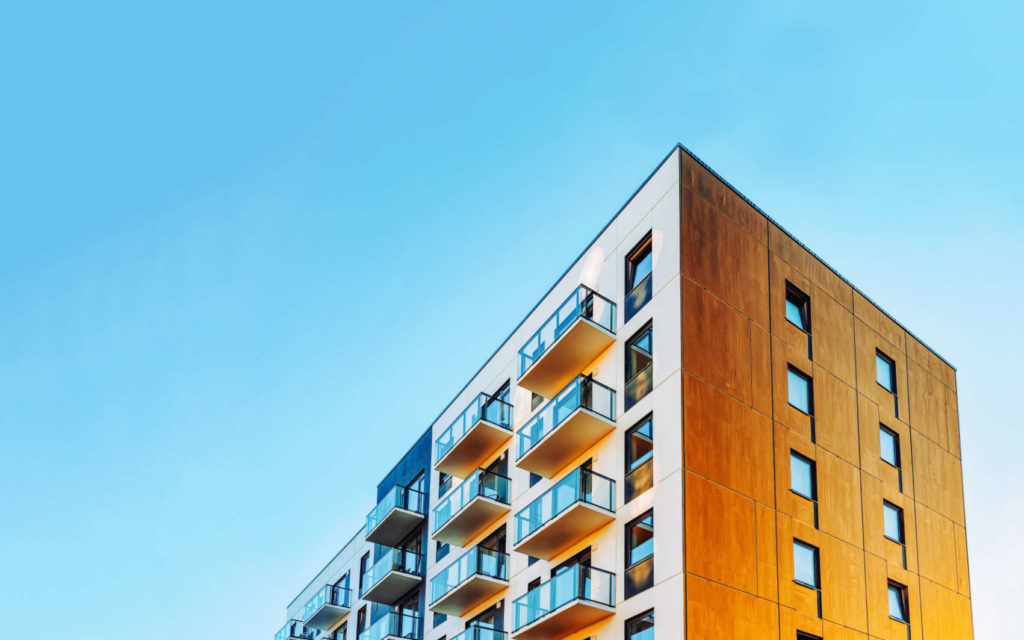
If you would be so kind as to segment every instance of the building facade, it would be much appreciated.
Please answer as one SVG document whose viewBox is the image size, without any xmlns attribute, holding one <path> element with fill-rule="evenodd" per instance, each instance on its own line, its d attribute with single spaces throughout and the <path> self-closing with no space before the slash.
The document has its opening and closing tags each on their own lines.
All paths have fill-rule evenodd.
<svg viewBox="0 0 1024 640">
<path fill-rule="evenodd" d="M 395 637 L 431 640 L 635 640 L 812 639 L 957 640 L 973 638 L 954 369 L 681 146 L 675 148 L 473 377 L 381 484 L 365 525 L 292 602 L 277 640 L 383 640 Z"/>
</svg>

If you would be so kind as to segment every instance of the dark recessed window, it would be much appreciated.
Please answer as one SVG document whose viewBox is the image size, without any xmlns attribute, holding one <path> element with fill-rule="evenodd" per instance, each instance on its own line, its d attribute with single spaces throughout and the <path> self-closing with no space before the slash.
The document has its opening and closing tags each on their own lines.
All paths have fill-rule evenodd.
<svg viewBox="0 0 1024 640">
<path fill-rule="evenodd" d="M 363 593 L 364 583 L 364 576 L 369 566 L 369 552 L 360 557 L 358 586 L 360 595 Z M 359 631 L 363 630 L 360 627 Z"/>
<path fill-rule="evenodd" d="M 356 637 L 360 636 L 366 628 L 367 618 L 367 609 L 365 606 L 360 608 L 357 614 Z"/>
<path fill-rule="evenodd" d="M 448 555 L 450 551 L 450 544 L 437 541 L 435 551 L 435 561 L 439 561 Z"/>
<path fill-rule="evenodd" d="M 815 462 L 795 452 L 791 451 L 791 460 L 790 464 L 791 478 L 791 490 L 801 496 L 811 500 L 816 500 L 816 475 Z"/>
<path fill-rule="evenodd" d="M 819 586 L 819 556 L 817 548 L 801 541 L 794 540 L 793 547 L 794 579 L 797 583 L 816 590 Z"/>
<path fill-rule="evenodd" d="M 900 466 L 900 454 L 899 435 L 883 425 L 880 428 L 880 449 L 881 459 L 893 466 L 899 468 Z"/>
<path fill-rule="evenodd" d="M 876 379 L 879 385 L 892 393 L 896 393 L 895 364 L 893 360 L 880 351 L 876 351 Z"/>
<path fill-rule="evenodd" d="M 626 347 L 625 380 L 625 398 L 624 409 L 627 410 L 651 391 L 653 380 L 653 329 L 649 323 L 628 341 Z"/>
<path fill-rule="evenodd" d="M 649 512 L 626 526 L 626 546 L 625 597 L 630 597 L 653 586 L 653 573 L 654 535 L 653 512 Z"/>
<path fill-rule="evenodd" d="M 884 535 L 892 541 L 902 544 L 904 541 L 904 527 L 903 510 L 895 505 L 888 502 L 883 502 Z"/>
<path fill-rule="evenodd" d="M 626 640 L 653 640 L 654 636 L 654 611 L 652 610 L 631 619 L 626 622 L 625 633 Z"/>
<path fill-rule="evenodd" d="M 821 636 L 816 636 L 805 632 L 801 632 L 797 631 L 796 640 L 822 640 Z"/>
<path fill-rule="evenodd" d="M 653 481 L 653 418 L 649 415 L 640 423 L 628 430 L 625 437 L 626 455 L 625 484 L 625 502 L 629 502 L 638 495 L 651 488 Z"/>
<path fill-rule="evenodd" d="M 437 627 L 446 622 L 448 615 L 443 613 L 433 612 L 433 627 Z"/>
<path fill-rule="evenodd" d="M 786 284 L 786 316 L 787 320 L 805 332 L 810 333 L 810 324 L 809 297 L 804 293 L 788 282 Z"/>
<path fill-rule="evenodd" d="M 790 405 L 809 415 L 813 415 L 813 395 L 812 382 L 811 378 L 791 365 L 788 369 L 788 401 Z"/>
<path fill-rule="evenodd" d="M 447 473 L 439 472 L 438 483 L 438 497 L 440 498 L 446 495 L 452 487 L 453 481 L 453 477 Z"/>
<path fill-rule="evenodd" d="M 904 623 L 908 622 L 908 613 L 907 590 L 905 586 L 890 581 L 888 584 L 888 596 L 889 616 L 893 619 Z"/>
<path fill-rule="evenodd" d="M 529 486 L 531 487 L 535 485 L 542 480 L 542 476 L 531 472 L 529 476 Z"/>
<path fill-rule="evenodd" d="M 651 235 L 649 234 L 626 256 L 625 273 L 625 316 L 624 321 L 628 322 L 651 298 L 652 292 L 652 244 Z"/>
<path fill-rule="evenodd" d="M 544 397 L 534 392 L 531 392 L 531 411 L 536 409 L 544 403 Z"/>
</svg>

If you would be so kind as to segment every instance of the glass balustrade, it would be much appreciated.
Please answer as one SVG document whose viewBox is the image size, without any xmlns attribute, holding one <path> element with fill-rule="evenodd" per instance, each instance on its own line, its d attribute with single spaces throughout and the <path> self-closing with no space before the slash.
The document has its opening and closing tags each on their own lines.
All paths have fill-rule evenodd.
<svg viewBox="0 0 1024 640">
<path fill-rule="evenodd" d="M 485 394 L 481 393 L 470 404 L 438 437 L 435 443 L 435 463 L 441 460 L 462 438 L 472 427 L 482 420 L 511 431 L 513 418 L 513 409 L 511 404 Z"/>
<path fill-rule="evenodd" d="M 551 579 L 525 594 L 513 603 L 514 630 L 519 630 L 558 610 L 574 601 L 584 601 L 606 606 L 613 607 L 615 602 L 615 575 L 593 567 L 577 564 L 563 570 Z"/>
<path fill-rule="evenodd" d="M 460 512 L 477 497 L 485 497 L 504 504 L 509 504 L 509 479 L 499 474 L 480 469 L 475 472 L 464 481 L 435 507 L 433 513 L 434 522 L 433 531 L 436 532 Z"/>
<path fill-rule="evenodd" d="M 474 575 L 479 575 L 507 581 L 509 557 L 506 553 L 478 546 L 468 551 L 452 564 L 431 579 L 430 588 L 431 604 L 435 603 L 463 584 Z"/>
<path fill-rule="evenodd" d="M 366 531 L 370 532 L 380 525 L 392 510 L 399 508 L 425 515 L 425 507 L 428 499 L 424 493 L 401 485 L 395 485 L 367 516 Z"/>
<path fill-rule="evenodd" d="M 507 640 L 507 633 L 482 625 L 475 623 L 461 633 L 451 638 L 451 640 Z"/>
<path fill-rule="evenodd" d="M 518 459 L 522 457 L 559 426 L 578 409 L 586 409 L 614 422 L 615 410 L 615 391 L 589 377 L 580 375 L 574 379 L 518 431 Z"/>
<path fill-rule="evenodd" d="M 417 615 L 405 612 L 392 611 L 371 625 L 358 636 L 358 640 L 382 640 L 389 638 L 418 639 L 422 637 L 422 619 Z"/>
<path fill-rule="evenodd" d="M 423 570 L 423 558 L 422 554 L 402 549 L 391 548 L 363 574 L 362 583 L 362 594 L 364 594 L 389 574 L 395 571 L 411 575 L 422 576 Z"/>
<path fill-rule="evenodd" d="M 545 354 L 549 347 L 570 329 L 575 321 L 581 318 L 588 320 L 614 334 L 616 318 L 616 304 L 581 284 L 557 309 L 519 351 L 519 376 L 524 373 Z"/>
<path fill-rule="evenodd" d="M 351 608 L 351 593 L 349 589 L 345 587 L 334 585 L 326 585 L 316 593 L 304 606 L 303 618 L 307 620 L 321 608 L 327 604 L 347 608 Z"/>
<path fill-rule="evenodd" d="M 604 509 L 610 512 L 614 512 L 616 501 L 614 480 L 598 474 L 587 468 L 579 468 L 566 476 L 515 516 L 516 539 L 517 543 L 534 533 L 577 502 L 585 502 Z"/>
</svg>

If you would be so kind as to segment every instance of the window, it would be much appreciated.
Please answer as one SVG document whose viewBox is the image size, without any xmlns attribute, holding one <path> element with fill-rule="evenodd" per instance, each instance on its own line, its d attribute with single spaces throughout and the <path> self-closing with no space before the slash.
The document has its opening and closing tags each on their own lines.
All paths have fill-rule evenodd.
<svg viewBox="0 0 1024 640">
<path fill-rule="evenodd" d="M 544 403 L 544 397 L 534 392 L 531 392 L 531 411 L 535 410 Z"/>
<path fill-rule="evenodd" d="M 499 600 L 498 602 L 466 622 L 466 629 L 477 627 L 499 631 L 503 630 L 504 626 L 503 601 Z"/>
<path fill-rule="evenodd" d="M 359 609 L 357 616 L 357 625 L 356 634 L 358 638 L 365 631 L 367 620 L 366 618 L 367 610 L 365 606 Z"/>
<path fill-rule="evenodd" d="M 815 462 L 791 450 L 791 490 L 795 493 L 810 500 L 816 500 L 816 475 Z"/>
<path fill-rule="evenodd" d="M 625 636 L 625 640 L 653 640 L 654 636 L 654 611 L 652 610 L 626 621 Z"/>
<path fill-rule="evenodd" d="M 531 472 L 529 478 L 529 486 L 531 487 L 537 484 L 542 478 L 542 476 Z"/>
<path fill-rule="evenodd" d="M 788 401 L 790 405 L 809 415 L 813 415 L 813 400 L 812 381 L 810 377 L 790 365 L 788 371 Z"/>
<path fill-rule="evenodd" d="M 625 321 L 627 322 L 651 299 L 652 291 L 652 241 L 651 234 L 649 234 L 627 255 L 625 269 Z"/>
<path fill-rule="evenodd" d="M 876 351 L 876 379 L 878 384 L 890 392 L 896 394 L 895 364 L 893 360 L 880 351 Z"/>
<path fill-rule="evenodd" d="M 336 640 L 347 640 L 347 621 L 343 622 L 336 633 Z"/>
<path fill-rule="evenodd" d="M 900 544 L 904 543 L 904 530 L 903 513 L 902 509 L 888 502 L 883 502 L 884 535 L 889 539 Z"/>
<path fill-rule="evenodd" d="M 630 597 L 653 586 L 653 573 L 654 535 L 653 512 L 648 512 L 626 526 L 626 548 L 625 597 Z"/>
<path fill-rule="evenodd" d="M 630 339 L 626 346 L 625 383 L 625 398 L 624 409 L 628 410 L 651 391 L 653 378 L 653 333 L 652 326 L 648 324 Z"/>
<path fill-rule="evenodd" d="M 798 540 L 794 540 L 793 546 L 794 580 L 801 585 L 814 589 L 819 588 L 819 553 L 817 548 Z"/>
<path fill-rule="evenodd" d="M 906 587 L 897 583 L 890 581 L 888 584 L 888 594 L 889 616 L 893 619 L 904 623 L 908 622 L 908 613 L 907 592 Z"/>
<path fill-rule="evenodd" d="M 453 481 L 453 477 L 447 473 L 439 472 L 438 485 L 438 497 L 440 498 L 446 495 L 452 487 Z"/>
<path fill-rule="evenodd" d="M 359 579 L 358 583 L 360 596 L 362 595 L 364 587 L 363 583 L 366 572 L 369 567 L 369 553 L 365 553 L 360 559 L 359 572 Z M 357 633 L 362 631 L 362 627 L 360 626 Z"/>
<path fill-rule="evenodd" d="M 443 613 L 433 612 L 433 627 L 435 628 L 446 622 L 448 615 Z"/>
<path fill-rule="evenodd" d="M 439 541 L 437 540 L 435 550 L 435 561 L 439 561 L 448 555 L 450 551 L 450 544 Z"/>
<path fill-rule="evenodd" d="M 651 488 L 653 481 L 653 423 L 652 416 L 648 415 L 643 421 L 627 431 L 625 438 L 626 455 L 625 482 L 625 502 L 629 502 L 638 495 Z"/>
<path fill-rule="evenodd" d="M 788 321 L 805 332 L 810 333 L 809 297 L 804 293 L 788 282 L 786 284 L 786 317 Z"/>
<path fill-rule="evenodd" d="M 798 640 L 822 640 L 822 638 L 805 632 L 799 632 L 798 630 L 796 638 Z"/>
<path fill-rule="evenodd" d="M 880 429 L 880 447 L 881 459 L 893 466 L 899 468 L 900 466 L 900 457 L 899 436 L 893 431 L 881 424 Z"/>
</svg>

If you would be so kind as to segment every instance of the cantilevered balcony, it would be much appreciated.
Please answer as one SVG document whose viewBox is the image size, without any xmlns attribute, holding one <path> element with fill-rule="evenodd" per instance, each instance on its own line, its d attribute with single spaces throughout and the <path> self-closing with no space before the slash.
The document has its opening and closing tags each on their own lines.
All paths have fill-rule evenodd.
<svg viewBox="0 0 1024 640">
<path fill-rule="evenodd" d="M 351 591 L 346 587 L 335 585 L 325 585 L 305 604 L 303 615 L 305 627 L 326 631 L 333 631 L 351 611 Z"/>
<path fill-rule="evenodd" d="M 302 621 L 298 620 L 291 620 L 278 632 L 274 635 L 274 640 L 313 640 L 314 634 L 314 630 L 304 626 Z"/>
<path fill-rule="evenodd" d="M 559 307 L 519 351 L 519 378 L 516 384 L 547 398 L 552 397 L 608 347 L 615 340 L 616 320 L 616 304 L 581 284 Z"/>
<path fill-rule="evenodd" d="M 400 485 L 395 485 L 368 515 L 366 523 L 366 540 L 383 546 L 392 546 L 405 539 L 410 532 L 422 523 L 425 517 L 425 508 L 427 501 L 425 494 L 414 489 Z"/>
<path fill-rule="evenodd" d="M 551 478 L 609 433 L 615 429 L 616 396 L 613 390 L 589 377 L 577 376 L 518 431 L 518 466 L 543 477 Z"/>
<path fill-rule="evenodd" d="M 516 541 L 513 547 L 515 551 L 546 560 L 550 560 L 563 550 L 586 537 L 614 519 L 616 502 L 615 481 L 582 467 L 573 471 L 515 516 Z"/>
<path fill-rule="evenodd" d="M 479 623 L 472 623 L 465 631 L 451 638 L 451 640 L 507 640 L 508 634 L 502 631 L 499 631 Z"/>
<path fill-rule="evenodd" d="M 477 534 L 509 512 L 509 478 L 479 468 L 438 504 L 433 510 L 433 539 L 459 547 L 462 547 Z"/>
<path fill-rule="evenodd" d="M 462 413 L 445 431 L 440 434 L 435 443 L 434 469 L 459 478 L 464 478 L 507 442 L 512 437 L 512 405 L 486 394 L 479 394 Z"/>
<path fill-rule="evenodd" d="M 513 640 L 554 640 L 570 635 L 614 614 L 615 608 L 615 575 L 599 569 L 577 564 L 563 571 L 518 599 L 513 604 L 514 630 L 512 634 Z"/>
<path fill-rule="evenodd" d="M 479 546 L 470 549 L 452 564 L 432 578 L 430 584 L 430 609 L 435 612 L 461 617 L 476 606 L 496 595 L 508 587 L 508 554 Z"/>
<path fill-rule="evenodd" d="M 407 550 L 391 548 L 362 575 L 362 598 L 369 601 L 383 604 L 392 605 L 423 580 L 424 563 L 422 555 Z"/>
<path fill-rule="evenodd" d="M 397 640 L 401 639 L 416 640 L 422 638 L 423 627 L 422 620 L 419 616 L 409 613 L 401 613 L 393 611 L 371 625 L 364 631 L 358 635 L 358 640 Z"/>
</svg>

